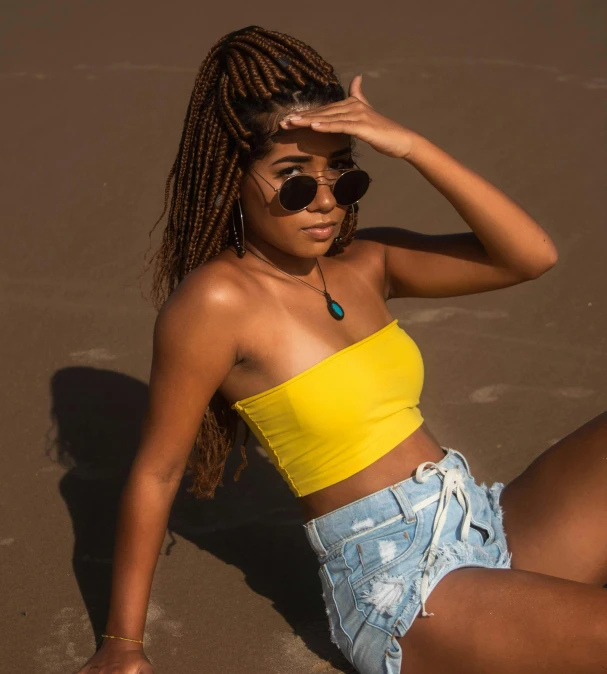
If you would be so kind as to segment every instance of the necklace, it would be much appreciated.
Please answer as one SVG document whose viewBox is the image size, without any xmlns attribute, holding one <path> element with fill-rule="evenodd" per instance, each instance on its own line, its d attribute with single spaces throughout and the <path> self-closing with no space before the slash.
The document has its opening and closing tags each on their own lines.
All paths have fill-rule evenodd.
<svg viewBox="0 0 607 674">
<path fill-rule="evenodd" d="M 342 320 L 345 314 L 343 309 L 339 303 L 333 299 L 327 291 L 323 273 L 317 258 L 316 263 L 320 272 L 324 287 L 324 290 L 321 290 L 301 279 L 286 272 L 268 260 L 260 256 L 247 247 L 246 250 L 250 252 L 261 260 L 269 264 L 282 273 L 308 286 L 314 290 L 324 295 L 327 303 L 328 310 L 331 316 L 337 320 Z"/>
</svg>

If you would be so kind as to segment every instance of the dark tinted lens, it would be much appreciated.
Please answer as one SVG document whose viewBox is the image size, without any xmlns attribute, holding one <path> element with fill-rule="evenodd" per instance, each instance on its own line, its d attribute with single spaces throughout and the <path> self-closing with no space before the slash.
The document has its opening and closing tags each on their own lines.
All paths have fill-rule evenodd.
<svg viewBox="0 0 607 674">
<path fill-rule="evenodd" d="M 317 187 L 316 181 L 313 177 L 304 175 L 297 175 L 287 179 L 281 188 L 279 194 L 279 200 L 281 204 L 286 210 L 297 211 L 307 207 L 315 198 Z"/>
<path fill-rule="evenodd" d="M 344 173 L 335 183 L 333 192 L 336 200 L 339 205 L 352 205 L 363 197 L 369 186 L 370 180 L 369 176 L 364 170 L 356 169 Z"/>
</svg>

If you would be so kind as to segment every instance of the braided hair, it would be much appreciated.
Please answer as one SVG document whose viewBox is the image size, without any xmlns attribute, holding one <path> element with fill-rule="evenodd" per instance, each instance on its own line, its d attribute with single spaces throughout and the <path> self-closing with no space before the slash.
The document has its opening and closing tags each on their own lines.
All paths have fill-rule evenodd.
<svg viewBox="0 0 607 674">
<path fill-rule="evenodd" d="M 230 225 L 241 182 L 252 163 L 264 157 L 271 150 L 271 134 L 277 120 L 289 112 L 325 105 L 345 99 L 345 92 L 332 66 L 308 45 L 285 34 L 254 25 L 225 35 L 211 49 L 199 68 L 188 107 L 178 152 L 166 182 L 164 210 L 152 229 L 161 221 L 167 210 L 172 181 L 173 187 L 167 221 L 161 245 L 150 261 L 155 263 L 151 297 L 157 310 L 187 274 L 228 247 L 235 237 Z M 220 393 L 215 392 L 203 418 L 186 470 L 194 475 L 192 486 L 188 490 L 198 498 L 214 498 L 216 486 L 221 485 L 226 459 L 233 446 L 239 417 Z M 357 208 L 348 211 L 338 236 L 325 255 L 330 256 L 343 252 L 353 239 L 357 222 Z M 247 464 L 246 446 L 251 431 L 247 426 L 241 449 L 242 461 L 233 477 L 236 481 Z"/>
</svg>

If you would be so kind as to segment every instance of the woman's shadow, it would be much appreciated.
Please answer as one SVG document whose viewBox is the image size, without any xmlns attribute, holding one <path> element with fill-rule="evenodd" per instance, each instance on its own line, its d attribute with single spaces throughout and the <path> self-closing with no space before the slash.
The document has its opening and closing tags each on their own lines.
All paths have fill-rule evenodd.
<svg viewBox="0 0 607 674">
<path fill-rule="evenodd" d="M 268 598 L 310 650 L 342 672 L 352 672 L 351 667 L 330 641 L 315 557 L 305 537 L 302 526 L 304 520 L 296 501 L 267 458 L 256 452 L 256 440 L 252 437 L 247 449 L 248 465 L 237 484 L 231 478 L 240 461 L 240 453 L 236 450 L 231 453 L 224 472 L 224 486 L 218 488 L 214 500 L 198 500 L 185 490 L 191 485 L 189 476 L 184 477 L 173 505 L 168 527 L 171 542 L 161 550 L 161 555 L 169 555 L 181 536 L 242 571 L 250 588 Z M 98 642 L 105 626 L 109 605 L 111 570 L 119 497 L 138 446 L 141 426 L 147 403 L 148 386 L 140 381 L 117 372 L 89 367 L 70 367 L 57 371 L 51 381 L 52 405 L 52 428 L 48 436 L 47 455 L 67 469 L 58 486 L 72 518 L 74 531 L 73 568 Z"/>
</svg>

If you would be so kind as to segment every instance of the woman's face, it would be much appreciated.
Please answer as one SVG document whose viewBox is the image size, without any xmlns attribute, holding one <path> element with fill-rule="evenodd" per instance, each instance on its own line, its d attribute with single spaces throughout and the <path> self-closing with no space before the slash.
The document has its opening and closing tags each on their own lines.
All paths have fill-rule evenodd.
<svg viewBox="0 0 607 674">
<path fill-rule="evenodd" d="M 326 169 L 346 169 L 352 166 L 350 136 L 345 134 L 320 133 L 308 128 L 288 130 L 279 130 L 272 138 L 272 149 L 266 157 L 254 163 L 242 182 L 240 196 L 244 219 L 245 240 L 255 245 L 270 244 L 284 253 L 299 257 L 315 257 L 324 255 L 339 232 L 348 207 L 337 205 L 331 189 L 334 180 L 327 180 Z M 307 172 L 319 181 L 315 199 L 303 210 L 293 213 L 284 209 L 279 202 L 278 195 L 265 180 L 277 189 L 288 177 Z M 320 239 L 314 237 L 305 228 L 331 225 L 329 233 Z"/>
</svg>

